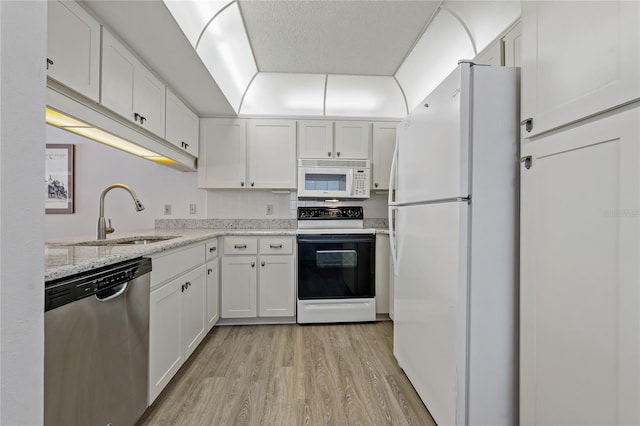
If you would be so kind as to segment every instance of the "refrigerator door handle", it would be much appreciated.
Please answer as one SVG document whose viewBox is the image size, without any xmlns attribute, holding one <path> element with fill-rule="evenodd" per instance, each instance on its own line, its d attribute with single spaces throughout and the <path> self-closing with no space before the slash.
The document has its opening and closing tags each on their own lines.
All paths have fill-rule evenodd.
<svg viewBox="0 0 640 426">
<path fill-rule="evenodd" d="M 390 205 L 394 205 L 396 201 L 396 194 L 397 164 L 397 160 L 399 148 L 399 138 L 400 137 L 396 136 L 396 142 L 394 151 L 393 155 L 389 179 L 388 204 Z"/>
<path fill-rule="evenodd" d="M 394 276 L 398 276 L 397 242 L 397 224 L 396 220 L 397 216 L 398 208 L 399 207 L 389 206 L 388 211 L 389 238 L 393 272 L 394 272 Z"/>
</svg>

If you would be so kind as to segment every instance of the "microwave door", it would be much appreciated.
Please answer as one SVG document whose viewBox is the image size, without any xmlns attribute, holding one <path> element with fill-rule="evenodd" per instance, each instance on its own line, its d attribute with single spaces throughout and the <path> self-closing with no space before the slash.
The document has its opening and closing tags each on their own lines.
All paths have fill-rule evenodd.
<svg viewBox="0 0 640 426">
<path fill-rule="evenodd" d="M 346 186 L 345 191 L 348 195 L 349 196 L 354 196 L 354 170 L 352 169 L 348 169 L 346 175 Z"/>
</svg>

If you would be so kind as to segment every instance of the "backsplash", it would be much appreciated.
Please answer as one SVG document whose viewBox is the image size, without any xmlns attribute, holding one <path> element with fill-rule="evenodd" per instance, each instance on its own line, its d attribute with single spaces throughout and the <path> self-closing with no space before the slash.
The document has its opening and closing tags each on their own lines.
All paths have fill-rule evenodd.
<svg viewBox="0 0 640 426">
<path fill-rule="evenodd" d="M 214 219 L 225 219 L 229 218 L 242 219 L 296 219 L 297 207 L 327 206 L 331 205 L 342 206 L 354 205 L 364 207 L 364 218 L 387 218 L 387 193 L 372 194 L 371 198 L 361 201 L 347 201 L 331 204 L 320 201 L 297 201 L 297 192 L 273 192 L 269 190 L 207 190 L 207 218 Z M 272 215 L 267 214 L 268 206 L 272 206 Z"/>
<path fill-rule="evenodd" d="M 155 228 L 161 230 L 186 229 L 295 229 L 297 226 L 297 221 L 294 219 L 156 219 L 155 224 Z"/>
</svg>

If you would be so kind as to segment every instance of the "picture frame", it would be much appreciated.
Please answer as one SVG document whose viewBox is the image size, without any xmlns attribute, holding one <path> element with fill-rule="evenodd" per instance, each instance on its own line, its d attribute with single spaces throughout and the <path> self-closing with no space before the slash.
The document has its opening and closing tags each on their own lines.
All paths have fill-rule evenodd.
<svg viewBox="0 0 640 426">
<path fill-rule="evenodd" d="M 70 214 L 74 213 L 74 144 L 46 144 L 45 177 L 45 210 L 46 214 Z"/>
</svg>

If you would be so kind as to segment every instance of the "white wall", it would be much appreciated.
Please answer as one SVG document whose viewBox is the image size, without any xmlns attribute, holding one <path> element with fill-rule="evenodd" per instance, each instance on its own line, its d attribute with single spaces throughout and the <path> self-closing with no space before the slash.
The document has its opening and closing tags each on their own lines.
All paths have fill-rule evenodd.
<svg viewBox="0 0 640 426">
<path fill-rule="evenodd" d="M 44 116 L 45 94 L 46 20 L 46 1 L 0 1 L 0 425 L 37 425 L 43 423 L 44 319 L 44 245 L 44 217 L 42 197 L 45 133 Z"/>
<path fill-rule="evenodd" d="M 274 193 L 268 190 L 209 190 L 207 194 L 208 213 L 206 218 L 219 219 L 295 219 L 297 206 L 328 206 L 324 202 L 298 201 L 296 192 L 286 194 Z M 363 206 L 365 218 L 387 218 L 387 194 L 383 194 L 372 194 L 370 199 L 362 201 L 344 202 L 336 204 L 341 206 L 350 205 Z M 268 204 L 273 205 L 273 215 L 266 214 Z"/>
<path fill-rule="evenodd" d="M 193 172 L 187 173 L 178 171 L 129 154 L 52 126 L 47 126 L 47 144 L 75 144 L 75 214 L 46 214 L 46 239 L 50 240 L 67 236 L 87 235 L 92 238 L 96 237 L 100 194 L 111 183 L 123 183 L 131 186 L 145 207 L 144 211 L 136 212 L 131 196 L 124 190 L 117 188 L 110 191 L 105 198 L 105 218 L 111 218 L 116 231 L 111 237 L 116 237 L 119 232 L 152 229 L 156 218 L 186 218 L 201 219 L 206 217 L 206 191 L 197 188 L 197 173 Z M 164 204 L 172 204 L 172 215 L 164 215 Z M 189 214 L 189 206 L 192 202 L 196 204 L 196 215 Z"/>
</svg>

